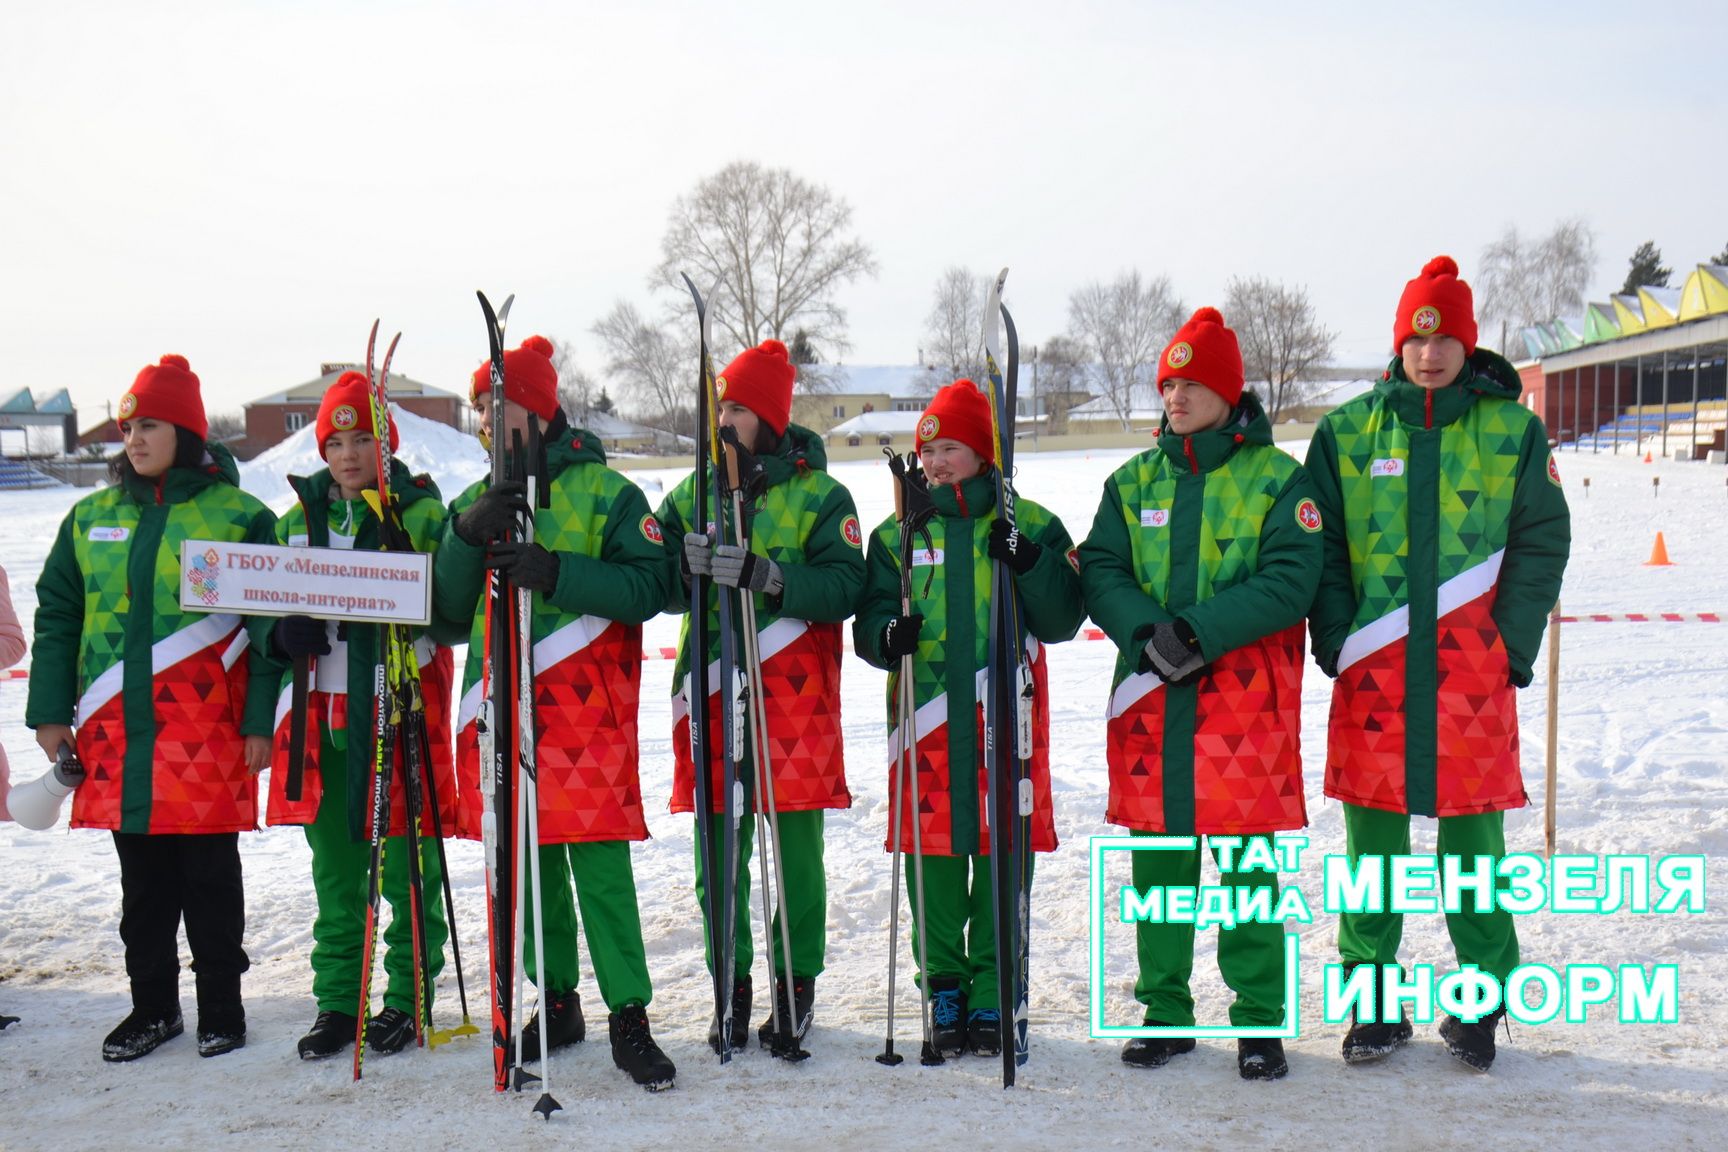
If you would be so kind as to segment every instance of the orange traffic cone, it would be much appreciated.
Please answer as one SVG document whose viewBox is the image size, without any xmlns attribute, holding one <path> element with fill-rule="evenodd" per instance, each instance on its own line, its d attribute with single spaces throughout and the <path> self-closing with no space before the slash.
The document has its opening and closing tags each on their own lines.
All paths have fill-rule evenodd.
<svg viewBox="0 0 1728 1152">
<path fill-rule="evenodd" d="M 1643 462 L 1647 464 L 1653 463 L 1653 457 L 1651 452 L 1647 451 Z"/>
<path fill-rule="evenodd" d="M 1656 536 L 1651 556 L 1644 566 L 1672 566 L 1666 550 L 1663 534 L 1659 531 Z"/>
</svg>

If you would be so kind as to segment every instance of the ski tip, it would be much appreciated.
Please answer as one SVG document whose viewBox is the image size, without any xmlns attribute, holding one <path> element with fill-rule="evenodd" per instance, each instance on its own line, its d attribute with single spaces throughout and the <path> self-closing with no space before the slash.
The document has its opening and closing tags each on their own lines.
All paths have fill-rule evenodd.
<svg viewBox="0 0 1728 1152">
<path fill-rule="evenodd" d="M 533 1107 L 533 1113 L 548 1121 L 554 1111 L 562 1110 L 562 1106 L 548 1093 L 543 1093 Z"/>
</svg>

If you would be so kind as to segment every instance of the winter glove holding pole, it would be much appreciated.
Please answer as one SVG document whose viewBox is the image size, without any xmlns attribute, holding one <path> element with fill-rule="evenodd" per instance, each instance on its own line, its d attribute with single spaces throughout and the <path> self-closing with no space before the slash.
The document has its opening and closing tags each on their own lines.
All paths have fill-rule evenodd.
<svg viewBox="0 0 1728 1152">
<path fill-rule="evenodd" d="M 783 576 L 780 567 L 773 561 L 754 554 L 739 546 L 722 544 L 715 547 L 712 554 L 712 573 L 714 580 L 721 584 L 771 596 L 778 595 L 784 588 Z"/>
<path fill-rule="evenodd" d="M 712 572 L 712 545 L 708 536 L 700 533 L 686 533 L 683 538 L 681 569 L 683 577 L 687 581 L 699 576 L 710 576 Z"/>
<path fill-rule="evenodd" d="M 331 652 L 326 621 L 303 615 L 288 615 L 279 619 L 272 632 L 272 642 L 279 653 L 291 659 L 303 657 L 327 655 Z"/>
<path fill-rule="evenodd" d="M 1002 519 L 998 518 L 992 521 L 989 531 L 987 553 L 990 558 L 1007 564 L 1016 575 L 1024 575 L 1034 567 L 1043 551 L 1042 546 L 1020 533 L 1017 528 Z"/>
<path fill-rule="evenodd" d="M 501 571 L 515 588 L 549 594 L 556 588 L 560 567 L 558 558 L 538 543 L 503 542 L 490 545 L 486 553 L 485 568 Z"/>
<path fill-rule="evenodd" d="M 519 518 L 530 513 L 525 485 L 518 481 L 506 481 L 490 487 L 478 497 L 470 507 L 457 516 L 453 525 L 456 534 L 468 544 L 479 547 L 503 536 L 517 525 Z"/>
<path fill-rule="evenodd" d="M 1205 662 L 1199 650 L 1198 640 L 1192 629 L 1185 621 L 1178 619 L 1171 622 L 1160 622 L 1154 626 L 1151 637 L 1145 645 L 1145 653 L 1154 671 L 1167 683 L 1178 686 L 1191 682 L 1204 671 Z"/>
<path fill-rule="evenodd" d="M 879 642 L 879 648 L 884 659 L 898 659 L 914 654 L 917 648 L 925 618 L 922 614 L 914 614 L 893 617 L 884 627 Z"/>
</svg>

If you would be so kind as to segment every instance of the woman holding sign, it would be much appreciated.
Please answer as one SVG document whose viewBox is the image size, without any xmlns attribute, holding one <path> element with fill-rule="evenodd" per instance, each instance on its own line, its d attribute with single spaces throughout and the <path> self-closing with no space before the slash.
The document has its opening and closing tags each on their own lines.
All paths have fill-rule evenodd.
<svg viewBox="0 0 1728 1152">
<path fill-rule="evenodd" d="M 292 711 L 287 676 L 282 682 L 267 811 L 269 824 L 302 824 L 312 855 L 312 876 L 318 908 L 310 960 L 318 1011 L 313 1026 L 297 1045 L 300 1058 L 310 1060 L 335 1056 L 355 1040 L 362 975 L 370 854 L 368 785 L 376 751 L 374 708 L 368 704 L 382 628 L 292 615 L 276 621 L 271 642 L 280 657 L 317 659 L 305 709 L 304 761 L 297 791 L 292 785 Z M 367 551 L 380 549 L 380 522 L 362 494 L 378 486 L 379 460 L 366 375 L 349 370 L 325 392 L 314 427 L 319 451 L 329 466 L 309 477 L 289 477 L 299 501 L 276 523 L 276 541 L 288 545 Z M 367 1024 L 366 1043 L 377 1054 L 396 1053 L 414 1040 L 415 977 L 405 788 L 399 775 L 391 781 L 391 820 L 384 856 L 384 893 L 393 913 L 385 935 L 386 1007 Z M 425 699 L 425 761 L 431 773 L 429 793 L 424 782 L 420 835 L 477 833 L 477 825 L 460 824 L 448 712 L 453 677 L 451 652 L 423 636 L 415 643 Z M 445 511 L 436 485 L 392 459 L 390 486 L 412 549 L 433 552 L 443 532 Z M 433 982 L 442 968 L 448 928 L 441 898 L 441 852 L 419 854 L 426 1011 L 429 1015 Z M 363 714 L 350 716 L 350 687 L 358 684 Z M 395 421 L 387 417 L 391 453 L 400 443 Z"/>
<path fill-rule="evenodd" d="M 133 1010 L 105 1039 L 101 1055 L 110 1062 L 136 1060 L 184 1031 L 178 992 L 177 934 L 183 918 L 196 972 L 199 1054 L 211 1057 L 245 1045 L 241 976 L 250 964 L 243 946 L 244 904 L 237 833 L 256 827 L 256 775 L 268 760 L 272 695 L 246 691 L 251 676 L 273 686 L 279 673 L 263 646 L 271 620 L 185 611 L 180 607 L 181 543 L 187 539 L 270 544 L 275 516 L 240 488 L 234 459 L 222 445 L 206 442 L 207 425 L 198 379 L 182 356 L 168 355 L 141 371 L 117 410 L 125 450 L 110 464 L 114 483 L 74 504 L 61 527 L 37 585 L 38 603 L 26 720 L 50 760 L 65 746 L 82 760 L 89 774 L 73 799 L 71 826 L 111 830 L 121 865 L 121 928 Z"/>
</svg>

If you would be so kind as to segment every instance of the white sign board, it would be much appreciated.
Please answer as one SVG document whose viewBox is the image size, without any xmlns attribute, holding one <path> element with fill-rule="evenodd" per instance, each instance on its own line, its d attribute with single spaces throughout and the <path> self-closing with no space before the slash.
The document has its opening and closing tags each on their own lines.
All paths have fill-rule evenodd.
<svg viewBox="0 0 1728 1152">
<path fill-rule="evenodd" d="M 297 614 L 336 620 L 427 626 L 431 617 L 431 558 L 428 553 L 363 551 L 188 540 L 181 547 L 180 605 L 185 610 L 279 616 Z"/>
</svg>

